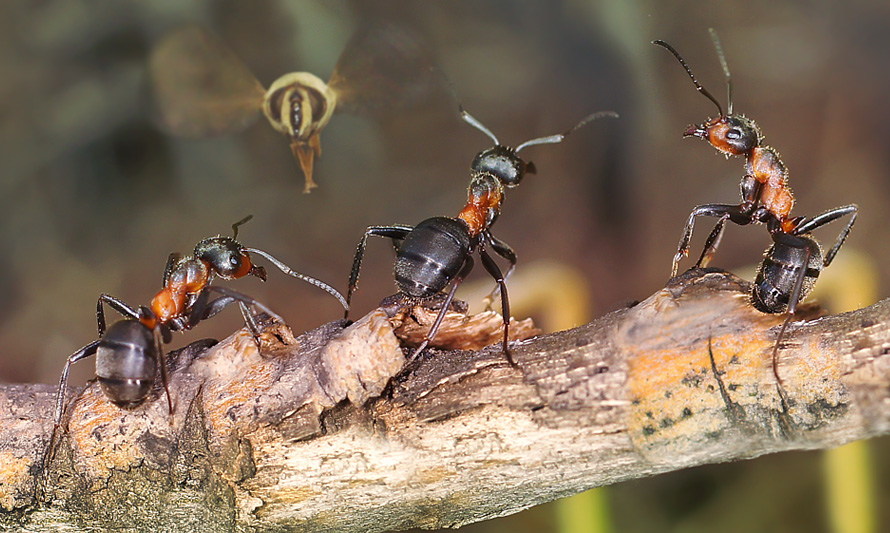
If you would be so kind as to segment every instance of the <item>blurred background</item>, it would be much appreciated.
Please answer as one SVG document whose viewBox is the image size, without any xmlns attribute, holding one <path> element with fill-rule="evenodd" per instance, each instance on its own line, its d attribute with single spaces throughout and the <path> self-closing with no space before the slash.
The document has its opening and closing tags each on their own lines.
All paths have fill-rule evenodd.
<svg viewBox="0 0 890 533">
<path fill-rule="evenodd" d="M 819 284 L 834 287 L 819 297 L 830 310 L 861 306 L 887 294 L 890 248 L 886 247 L 890 177 L 890 7 L 884 2 L 629 2 L 625 0 L 524 2 L 466 0 L 449 2 L 271 1 L 130 2 L 126 1 L 2 3 L 0 19 L 0 245 L 6 252 L 0 270 L 0 381 L 56 383 L 66 356 L 95 338 L 95 301 L 105 291 L 135 305 L 147 303 L 159 288 L 168 253 L 188 253 L 200 238 L 230 233 L 231 223 L 253 213 L 238 237 L 245 245 L 266 250 L 296 269 L 344 289 L 355 246 L 368 224 L 414 223 L 433 215 L 456 215 L 464 203 L 472 157 L 492 143 L 459 119 L 453 99 L 439 93 L 410 108 L 374 116 L 336 115 L 322 134 L 323 157 L 315 163 L 316 190 L 304 196 L 302 176 L 285 140 L 262 119 L 239 133 L 200 140 L 175 138 L 159 128 L 147 65 L 152 48 L 169 30 L 195 22 L 217 34 L 266 86 L 286 71 L 307 70 L 327 80 L 351 34 L 373 17 L 405 25 L 422 37 L 469 111 L 508 145 L 563 131 L 592 111 L 615 110 L 622 118 L 595 121 L 557 145 L 530 147 L 521 154 L 536 163 L 539 172 L 509 192 L 494 233 L 513 246 L 519 257 L 515 294 L 528 282 L 544 288 L 528 292 L 545 302 L 523 306 L 549 329 L 584 323 L 629 301 L 643 299 L 664 285 L 684 222 L 694 204 L 737 201 L 743 160 L 726 160 L 701 140 L 681 138 L 686 125 L 701 122 L 716 112 L 667 52 L 648 43 L 657 37 L 675 45 L 710 92 L 725 100 L 724 78 L 706 29 L 718 29 L 735 83 L 735 110 L 755 119 L 790 170 L 797 214 L 813 215 L 839 205 L 858 202 L 861 214 L 847 244 Z M 609 487 L 575 506 L 559 502 L 506 518 L 467 527 L 466 531 L 876 531 L 890 527 L 887 484 L 856 500 L 878 499 L 877 511 L 858 511 L 866 529 L 845 529 L 852 520 L 831 518 L 825 496 L 833 482 L 829 464 L 820 453 L 789 453 L 735 464 L 710 466 Z M 281 313 L 297 333 L 340 317 L 341 309 L 329 295 L 270 270 L 267 284 L 251 278 L 235 285 Z M 391 246 L 379 240 L 370 243 L 352 316 L 360 316 L 393 291 Z M 712 265 L 740 271 L 758 262 L 770 239 L 763 227 L 730 227 Z M 570 316 L 551 321 L 548 285 L 557 286 L 569 277 L 582 287 L 567 292 L 587 295 Z M 230 311 L 173 340 L 176 348 L 203 336 L 223 337 L 242 324 L 238 313 Z M 870 442 L 871 460 L 858 464 L 878 479 L 890 472 L 886 438 Z M 71 380 L 78 385 L 93 375 L 92 363 L 83 363 Z M 829 246 L 841 226 L 816 233 Z M 692 252 L 697 253 L 710 225 L 701 225 Z M 471 276 L 490 289 L 483 269 Z"/>
</svg>

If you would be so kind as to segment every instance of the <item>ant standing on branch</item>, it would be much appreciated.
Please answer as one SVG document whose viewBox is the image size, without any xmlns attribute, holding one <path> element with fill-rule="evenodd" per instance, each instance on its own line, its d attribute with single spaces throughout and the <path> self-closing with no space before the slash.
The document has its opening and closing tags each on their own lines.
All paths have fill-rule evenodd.
<svg viewBox="0 0 890 533">
<path fill-rule="evenodd" d="M 238 227 L 253 217 L 249 216 L 233 224 L 233 237 L 218 236 L 199 241 L 191 255 L 170 254 L 163 277 L 163 287 L 151 301 L 150 305 L 134 308 L 113 296 L 102 293 L 97 302 L 98 338 L 68 357 L 59 384 L 55 421 L 50 447 L 61 424 L 65 405 L 64 398 L 71 364 L 88 357 L 96 355 L 96 375 L 104 394 L 114 403 L 123 408 L 133 408 L 143 403 L 150 393 L 159 369 L 167 400 L 169 413 L 173 415 L 173 404 L 168 386 L 166 364 L 162 345 L 172 342 L 172 332 L 188 330 L 234 303 L 238 304 L 245 322 L 259 348 L 260 329 L 249 306 L 255 308 L 283 324 L 283 319 L 263 304 L 245 294 L 211 284 L 216 277 L 226 280 L 241 278 L 250 275 L 266 280 L 265 268 L 253 264 L 250 254 L 254 253 L 267 259 L 283 272 L 321 288 L 336 298 L 347 309 L 346 300 L 337 290 L 316 279 L 299 273 L 264 251 L 243 246 L 237 241 Z M 106 328 L 105 303 L 126 317 Z M 220 297 L 210 300 L 210 292 L 218 293 Z"/>
<path fill-rule="evenodd" d="M 701 138 L 727 156 L 745 156 L 745 172 L 740 185 L 742 200 L 741 204 L 707 204 L 696 206 L 690 214 L 672 264 L 672 277 L 677 274 L 679 260 L 688 254 L 696 216 L 708 216 L 720 218 L 708 237 L 701 255 L 694 267 L 706 266 L 719 245 L 727 219 L 739 225 L 765 223 L 773 242 L 759 267 L 753 290 L 752 303 L 758 310 L 768 313 L 788 313 L 778 335 L 772 357 L 773 371 L 784 401 L 784 394 L 778 372 L 777 353 L 785 331 L 797 308 L 813 286 L 821 270 L 830 264 L 847 237 L 856 219 L 858 207 L 853 204 L 836 208 L 809 219 L 803 216 L 791 217 L 794 199 L 788 184 L 788 172 L 777 151 L 763 144 L 763 135 L 754 121 L 732 112 L 732 79 L 716 32 L 713 28 L 709 30 L 726 78 L 728 108 L 726 114 L 716 98 L 700 84 L 680 54 L 668 43 L 658 40 L 652 42 L 668 50 L 681 64 L 699 92 L 716 105 L 719 115 L 699 125 L 689 126 L 683 135 Z M 848 214 L 850 219 L 827 254 L 823 255 L 821 246 L 809 233 Z"/>
<path fill-rule="evenodd" d="M 508 346 L 510 313 L 505 281 L 516 264 L 516 255 L 509 245 L 493 236 L 490 229 L 499 216 L 505 189 L 517 186 L 527 173 L 537 173 L 534 164 L 519 157 L 518 152 L 532 145 L 560 143 L 571 133 L 590 122 L 601 117 L 617 117 L 616 113 L 608 111 L 591 114 L 564 133 L 529 140 L 513 148 L 501 144 L 494 134 L 458 104 L 462 119 L 491 138 L 495 146 L 477 154 L 472 163 L 467 203 L 456 217 L 432 217 L 415 225 L 370 226 L 358 244 L 348 285 L 346 300 L 349 302 L 357 286 L 362 261 L 368 237 L 377 236 L 392 239 L 397 248 L 394 276 L 400 294 L 407 305 L 441 296 L 444 289 L 451 284 L 435 322 L 420 344 L 410 355 L 408 361 L 412 363 L 434 338 L 454 297 L 457 287 L 474 267 L 473 255 L 478 252 L 484 268 L 497 282 L 501 298 L 504 329 L 503 351 L 510 363 L 515 365 Z M 506 277 L 489 253 L 489 249 L 510 262 Z"/>
</svg>

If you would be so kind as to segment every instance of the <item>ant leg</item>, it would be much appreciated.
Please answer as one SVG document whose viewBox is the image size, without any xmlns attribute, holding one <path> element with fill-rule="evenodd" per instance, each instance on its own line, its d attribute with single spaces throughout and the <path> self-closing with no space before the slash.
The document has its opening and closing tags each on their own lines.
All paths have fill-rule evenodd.
<svg viewBox="0 0 890 533">
<path fill-rule="evenodd" d="M 259 327 L 253 315 L 245 302 L 234 296 L 228 295 L 219 297 L 209 302 L 210 285 L 203 289 L 195 300 L 185 326 L 185 330 L 193 327 L 201 321 L 211 318 L 233 303 L 237 302 L 245 324 L 251 333 L 258 348 L 260 347 L 259 334 Z"/>
<path fill-rule="evenodd" d="M 106 329 L 106 322 L 103 303 L 108 305 L 125 317 L 136 320 L 141 319 L 141 313 L 119 299 L 106 293 L 102 293 L 97 301 L 97 324 L 99 337 L 103 336 Z"/>
<path fill-rule="evenodd" d="M 470 272 L 475 264 L 472 256 L 468 255 L 465 262 L 460 271 L 453 281 L 453 284 L 444 301 L 441 309 L 435 321 L 427 334 L 419 346 L 412 352 L 406 363 L 412 363 L 434 338 L 455 295 L 457 288 L 463 280 Z"/>
<path fill-rule="evenodd" d="M 174 268 L 179 262 L 182 257 L 182 254 L 175 252 L 169 254 L 166 265 L 165 266 L 162 284 L 162 286 L 167 286 L 168 281 L 170 275 Z"/>
<path fill-rule="evenodd" d="M 349 303 L 354 292 L 358 286 L 358 280 L 362 261 L 367 242 L 368 236 L 373 235 L 398 240 L 404 239 L 413 230 L 413 226 L 401 225 L 394 225 L 392 226 L 372 226 L 368 227 L 357 247 L 348 283 L 348 288 L 346 298 L 346 311 L 344 315 L 344 319 L 348 319 L 349 311 Z"/>
<path fill-rule="evenodd" d="M 778 369 L 778 351 L 787 328 L 796 313 L 797 306 L 802 296 L 803 287 L 810 261 L 813 252 L 809 241 L 797 236 L 782 233 L 774 235 L 774 240 L 781 239 L 784 245 L 800 248 L 804 250 L 803 268 L 800 268 L 789 296 L 786 318 L 780 328 L 772 354 L 772 363 L 773 373 L 776 380 L 778 392 L 786 410 L 788 405 L 787 396 Z"/>
<path fill-rule="evenodd" d="M 156 349 L 159 356 L 159 362 L 162 384 L 164 388 L 167 399 L 168 407 L 168 411 L 172 422 L 172 418 L 174 413 L 171 395 L 168 384 L 169 381 L 167 371 L 167 366 L 165 352 L 164 354 L 161 338 L 161 332 L 158 327 L 155 330 L 155 337 Z"/>
<path fill-rule="evenodd" d="M 492 248 L 496 253 L 510 262 L 509 268 L 504 276 L 504 280 L 508 279 L 514 270 L 517 262 L 517 257 L 515 253 L 507 243 L 496 238 L 488 232 L 486 232 L 486 237 Z M 482 300 L 485 305 L 484 310 L 490 311 L 494 298 L 495 292 L 499 290 L 498 285 Z"/>
<path fill-rule="evenodd" d="M 57 397 L 55 415 L 55 419 L 47 454 L 43 466 L 48 467 L 53 460 L 56 437 L 57 433 L 61 426 L 63 416 L 65 409 L 65 393 L 67 389 L 67 383 L 71 365 L 76 362 L 96 354 L 101 339 L 97 339 L 82 348 L 68 357 L 61 376 L 57 393 Z"/>
<path fill-rule="evenodd" d="M 246 326 L 251 333 L 255 341 L 255 343 L 258 349 L 260 348 L 260 340 L 259 338 L 260 334 L 259 327 L 252 312 L 244 302 L 239 301 L 238 303 L 241 314 Z"/>
<path fill-rule="evenodd" d="M 245 251 L 258 254 L 271 262 L 284 273 L 288 275 L 304 281 L 313 285 L 327 292 L 336 298 L 340 302 L 344 309 L 348 311 L 348 304 L 345 298 L 335 289 L 331 286 L 317 279 L 307 275 L 302 274 L 292 269 L 271 255 L 261 250 L 250 248 L 244 248 Z"/>
<path fill-rule="evenodd" d="M 190 306 L 191 310 L 187 318 L 183 329 L 190 329 L 196 325 L 201 321 L 211 317 L 224 308 L 227 304 L 210 313 L 209 291 L 206 285 L 198 294 Z"/>
<path fill-rule="evenodd" d="M 505 276 L 503 276 L 498 266 L 491 257 L 484 249 L 480 249 L 480 257 L 484 267 L 489 274 L 495 279 L 499 286 L 502 305 L 502 313 L 504 328 L 503 351 L 511 366 L 517 366 L 508 347 L 509 337 L 509 326 L 510 318 L 509 303 L 505 281 Z"/>
<path fill-rule="evenodd" d="M 708 265 L 721 241 L 727 219 L 728 221 L 729 215 L 724 214 L 719 220 L 709 235 L 706 241 L 701 255 L 695 265 L 695 268 L 702 268 Z"/>
<path fill-rule="evenodd" d="M 745 225 L 753 221 L 750 215 L 745 213 L 740 205 L 724 204 L 704 204 L 695 207 L 689 216 L 676 253 L 673 260 L 671 277 L 677 276 L 678 266 L 681 259 L 688 255 L 690 242 L 693 234 L 695 219 L 700 216 L 720 217 L 727 216 L 733 222 L 740 225 Z"/>
<path fill-rule="evenodd" d="M 284 324 L 285 322 L 282 317 L 257 300 L 245 294 L 223 287 L 212 285 L 208 285 L 205 290 L 221 293 L 220 294 L 224 296 L 208 303 L 204 318 L 208 318 L 215 315 L 224 308 L 236 301 L 258 309 L 269 316 L 274 320 Z"/>
<path fill-rule="evenodd" d="M 746 174 L 742 179 L 740 183 L 740 191 L 743 202 L 741 205 L 743 212 L 749 212 L 753 210 L 762 196 L 763 183 L 759 181 L 752 175 Z"/>
<path fill-rule="evenodd" d="M 808 233 L 820 227 L 849 214 L 852 215 L 849 221 L 839 235 L 835 243 L 825 256 L 823 262 L 823 267 L 827 267 L 833 260 L 835 256 L 845 241 L 858 215 L 858 206 L 854 204 L 836 208 L 819 215 L 799 225 L 795 230 L 795 235 Z"/>
</svg>

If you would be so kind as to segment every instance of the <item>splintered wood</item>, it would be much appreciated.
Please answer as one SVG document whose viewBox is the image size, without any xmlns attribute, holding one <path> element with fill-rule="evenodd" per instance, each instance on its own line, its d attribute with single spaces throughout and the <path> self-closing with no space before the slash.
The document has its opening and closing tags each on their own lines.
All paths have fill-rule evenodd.
<svg viewBox="0 0 890 533">
<path fill-rule="evenodd" d="M 492 344 L 503 342 L 503 316 L 490 310 L 474 315 L 469 315 L 465 312 L 447 311 L 442 323 L 430 345 L 438 348 L 450 350 L 478 350 Z M 422 342 L 439 313 L 439 309 L 429 309 L 419 305 L 398 311 L 391 319 L 395 334 L 406 346 L 415 347 Z M 511 319 L 508 338 L 512 341 L 524 340 L 542 334 L 541 330 L 536 327 L 531 319 L 518 320 Z"/>
</svg>

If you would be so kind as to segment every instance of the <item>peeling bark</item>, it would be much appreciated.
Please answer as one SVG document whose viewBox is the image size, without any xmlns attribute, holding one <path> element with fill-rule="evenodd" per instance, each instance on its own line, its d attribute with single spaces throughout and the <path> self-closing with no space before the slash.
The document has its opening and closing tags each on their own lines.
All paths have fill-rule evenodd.
<svg viewBox="0 0 890 533">
<path fill-rule="evenodd" d="M 772 372 L 771 353 L 783 316 L 766 315 L 751 308 L 745 281 L 709 268 L 685 274 L 637 306 L 613 312 L 583 327 L 514 343 L 515 368 L 507 363 L 498 344 L 479 350 L 428 350 L 409 371 L 403 371 L 404 353 L 385 314 L 378 310 L 345 330 L 342 322 L 333 322 L 295 338 L 281 325 L 265 329 L 262 355 L 247 332 L 240 331 L 216 345 L 202 340 L 172 355 L 170 365 L 175 414 L 170 418 L 160 389 L 141 407 L 126 412 L 109 403 L 92 382 L 72 401 L 55 456 L 45 471 L 42 463 L 52 427 L 53 386 L 0 385 L 0 528 L 52 528 L 223 531 L 380 531 L 418 527 L 451 527 L 508 514 L 594 487 L 701 464 L 741 459 L 785 450 L 823 448 L 887 433 L 890 417 L 890 299 L 859 311 L 790 324 L 779 357 L 779 371 L 790 401 L 783 407 Z M 466 320 L 456 317 L 443 328 L 466 328 Z M 469 332 L 468 337 L 483 338 L 485 331 Z"/>
</svg>

